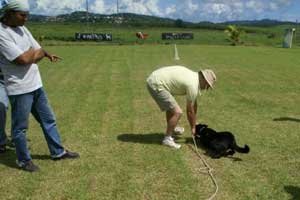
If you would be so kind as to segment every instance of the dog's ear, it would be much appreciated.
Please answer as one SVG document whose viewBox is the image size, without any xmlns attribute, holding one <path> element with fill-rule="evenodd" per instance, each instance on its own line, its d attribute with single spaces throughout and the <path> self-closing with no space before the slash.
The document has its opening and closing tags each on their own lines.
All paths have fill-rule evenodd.
<svg viewBox="0 0 300 200">
<path fill-rule="evenodd" d="M 196 131 L 200 130 L 202 126 L 201 124 L 197 124 L 196 127 Z"/>
<path fill-rule="evenodd" d="M 196 125 L 196 129 L 197 127 L 200 128 L 204 128 L 202 127 L 206 128 L 209 126 L 205 124 L 200 124 L 200 123 Z"/>
<path fill-rule="evenodd" d="M 205 124 L 197 124 L 196 127 L 196 132 L 199 133 L 202 128 L 206 128 L 209 127 Z"/>
</svg>

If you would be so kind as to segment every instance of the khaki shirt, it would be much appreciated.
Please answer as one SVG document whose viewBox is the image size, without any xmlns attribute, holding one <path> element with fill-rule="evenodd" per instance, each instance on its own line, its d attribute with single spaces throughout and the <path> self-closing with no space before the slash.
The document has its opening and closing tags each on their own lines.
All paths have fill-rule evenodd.
<svg viewBox="0 0 300 200">
<path fill-rule="evenodd" d="M 157 89 L 158 90 L 165 90 L 169 91 L 172 95 L 186 95 L 187 102 L 188 101 L 195 102 L 200 91 L 198 72 L 195 72 L 185 67 L 181 66 L 168 66 L 157 69 L 153 72 L 152 73 L 147 80 L 147 81 L 152 87 Z"/>
</svg>

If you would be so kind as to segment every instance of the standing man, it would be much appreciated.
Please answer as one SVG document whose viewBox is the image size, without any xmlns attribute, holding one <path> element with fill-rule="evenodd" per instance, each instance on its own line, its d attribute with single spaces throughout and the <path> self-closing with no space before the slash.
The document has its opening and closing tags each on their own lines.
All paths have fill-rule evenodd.
<svg viewBox="0 0 300 200">
<path fill-rule="evenodd" d="M 54 160 L 64 159 L 65 158 L 70 159 L 79 158 L 79 154 L 65 150 L 61 143 L 60 135 L 58 131 L 54 114 L 48 102 L 45 90 L 44 90 L 37 63 L 46 56 L 52 63 L 58 61 L 59 57 L 55 55 L 51 55 L 44 51 L 24 25 L 28 18 L 29 12 L 29 5 L 27 0 L 5 0 L 2 9 L 2 15 L 0 18 L 0 67 L 4 75 L 5 84 L 11 105 L 12 117 L 12 138 L 16 148 L 17 159 L 17 163 L 20 168 L 26 171 L 33 172 L 38 171 L 39 167 L 33 164 L 27 145 L 26 136 L 26 132 L 29 126 L 29 116 L 31 112 L 42 128 L 51 155 Z"/>
<path fill-rule="evenodd" d="M 160 108 L 161 110 L 166 112 L 167 128 L 165 136 L 162 143 L 167 146 L 178 149 L 182 146 L 176 143 L 175 143 L 172 135 L 179 120 L 182 114 L 182 110 L 176 101 L 173 95 L 186 95 L 186 102 L 187 118 L 189 122 L 193 136 L 195 133 L 197 106 L 197 97 L 201 90 L 206 90 L 213 87 L 213 85 L 216 80 L 216 76 L 213 71 L 208 69 L 197 72 L 192 71 L 185 67 L 181 66 L 167 66 L 154 71 L 147 79 L 147 87 L 149 92 Z"/>
<path fill-rule="evenodd" d="M 6 151 L 7 137 L 5 130 L 6 126 L 6 114 L 8 106 L 8 98 L 5 87 L 4 82 L 4 78 L 1 69 L 0 70 L 0 153 L 4 153 Z"/>
</svg>

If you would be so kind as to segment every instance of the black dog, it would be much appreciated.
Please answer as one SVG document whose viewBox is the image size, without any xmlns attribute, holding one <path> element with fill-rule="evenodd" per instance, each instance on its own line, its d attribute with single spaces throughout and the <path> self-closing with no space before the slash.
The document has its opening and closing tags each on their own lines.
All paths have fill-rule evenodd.
<svg viewBox="0 0 300 200">
<path fill-rule="evenodd" d="M 231 132 L 217 132 L 206 125 L 202 124 L 198 124 L 197 126 L 196 124 L 196 133 L 195 137 L 196 143 L 202 145 L 203 147 L 207 149 L 207 153 L 213 158 L 219 158 L 223 156 L 225 157 L 229 155 L 233 155 L 236 151 L 240 153 L 247 153 L 251 150 L 247 144 L 243 148 L 238 146 L 236 143 L 234 136 Z"/>
</svg>

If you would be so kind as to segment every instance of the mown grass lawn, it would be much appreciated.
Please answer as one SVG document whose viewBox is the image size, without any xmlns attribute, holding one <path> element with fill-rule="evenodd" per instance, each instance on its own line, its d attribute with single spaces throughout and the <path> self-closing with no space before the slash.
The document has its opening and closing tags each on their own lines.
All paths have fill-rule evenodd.
<svg viewBox="0 0 300 200">
<path fill-rule="evenodd" d="M 186 44 L 227 45 L 231 44 L 228 35 L 222 30 L 213 30 L 202 28 L 186 28 L 164 27 L 142 27 L 120 26 L 116 24 L 110 25 L 91 24 L 87 27 L 86 24 L 74 23 L 31 23 L 27 24 L 29 29 L 35 38 L 39 39 L 43 38 L 42 43 L 49 45 L 70 45 L 74 44 L 75 32 L 84 33 L 108 33 L 112 34 L 113 41 L 104 42 L 108 44 L 133 44 L 137 43 L 156 44 L 161 44 L 174 43 L 170 40 L 162 40 L 161 34 L 165 32 L 175 32 L 180 33 L 184 32 L 193 33 L 194 37 L 193 40 L 176 40 L 177 44 Z M 246 46 L 265 46 L 282 47 L 283 33 L 286 28 L 295 28 L 298 30 L 297 26 L 283 25 L 282 26 L 268 27 L 264 28 L 260 27 L 243 27 L 247 33 L 241 35 L 240 41 Z M 136 36 L 136 32 L 140 32 L 149 33 L 149 37 L 143 41 L 139 40 Z M 299 42 L 294 38 L 294 46 L 299 46 Z M 81 40 L 80 44 L 85 45 L 88 43 Z M 96 44 L 100 42 L 95 42 L 91 44 Z"/>
<path fill-rule="evenodd" d="M 60 200 L 83 200 L 88 199 L 127 200 L 193 200 L 206 199 L 212 195 L 215 189 L 209 177 L 199 171 L 203 164 L 186 142 L 190 139 L 189 127 L 185 115 L 180 122 L 186 129 L 185 135 L 178 140 L 184 146 L 178 151 L 162 146 L 161 141 L 165 127 L 164 113 L 160 112 L 145 88 L 145 78 L 159 66 L 175 64 L 172 45 L 136 45 L 134 46 L 72 46 L 46 47 L 46 49 L 63 57 L 61 62 L 54 64 L 44 61 L 40 63 L 40 68 L 46 90 L 57 119 L 63 142 L 67 149 L 78 151 L 82 157 L 78 160 L 51 161 L 40 127 L 32 118 L 27 137 L 34 162 L 42 168 L 39 173 L 30 174 L 17 169 L 15 165 L 15 153 L 13 149 L 0 156 L 1 199 Z M 195 70 L 208 67 L 214 69 L 218 78 L 214 91 L 204 93 L 199 99 L 198 121 L 204 123 L 217 130 L 227 130 L 234 133 L 240 146 L 246 143 L 252 148 L 249 155 L 236 154 L 234 158 L 225 158 L 214 160 L 204 156 L 213 169 L 219 186 L 218 200 L 287 200 L 300 198 L 300 149 L 299 145 L 300 115 L 300 66 L 300 49 L 291 49 L 251 47 L 204 46 L 198 45 L 177 45 L 181 60 L 177 63 Z M 178 98 L 184 110 L 184 98 Z"/>
</svg>

